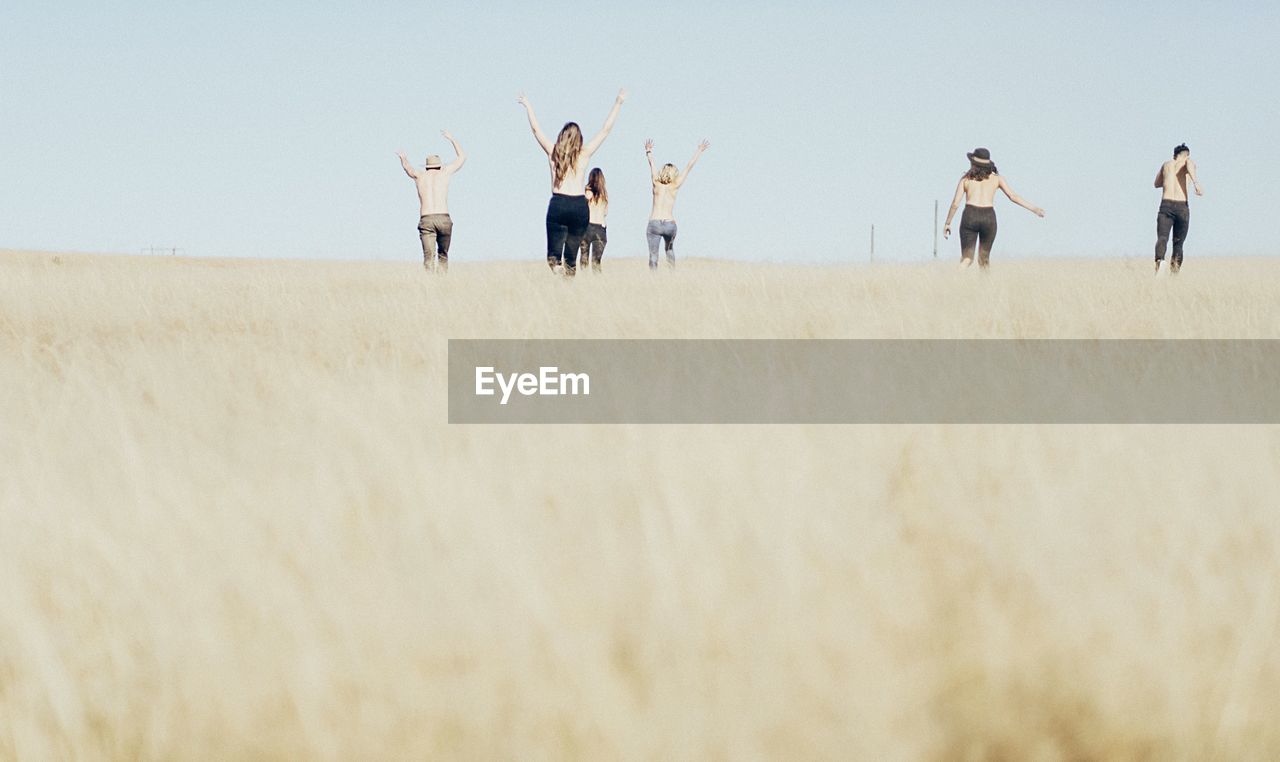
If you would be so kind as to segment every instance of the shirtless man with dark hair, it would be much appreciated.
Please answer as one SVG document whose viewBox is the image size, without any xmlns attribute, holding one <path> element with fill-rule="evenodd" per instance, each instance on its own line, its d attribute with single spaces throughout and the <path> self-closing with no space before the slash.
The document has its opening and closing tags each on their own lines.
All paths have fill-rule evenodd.
<svg viewBox="0 0 1280 762">
<path fill-rule="evenodd" d="M 1173 246 L 1170 261 L 1170 273 L 1178 273 L 1183 261 L 1183 246 L 1189 229 L 1189 207 L 1187 191 L 1187 181 L 1189 177 L 1197 196 L 1204 195 L 1196 177 L 1196 167 L 1190 156 L 1190 151 L 1185 143 L 1174 148 L 1174 158 L 1164 163 L 1155 178 L 1154 187 L 1162 189 L 1162 199 L 1157 218 L 1157 240 L 1155 248 L 1155 272 L 1159 274 L 1165 255 L 1171 230 L 1173 235 Z"/>
<path fill-rule="evenodd" d="M 403 151 L 396 152 L 406 173 L 415 182 L 420 202 L 420 220 L 418 228 L 423 249 L 424 267 L 428 270 L 437 269 L 441 274 L 448 271 L 448 256 L 453 227 L 447 204 L 449 184 L 452 177 L 463 165 L 467 158 L 464 151 L 448 131 L 442 131 L 442 136 L 451 143 L 456 155 L 455 160 L 445 166 L 438 155 L 427 156 L 424 168 L 416 168 L 410 164 Z"/>
</svg>

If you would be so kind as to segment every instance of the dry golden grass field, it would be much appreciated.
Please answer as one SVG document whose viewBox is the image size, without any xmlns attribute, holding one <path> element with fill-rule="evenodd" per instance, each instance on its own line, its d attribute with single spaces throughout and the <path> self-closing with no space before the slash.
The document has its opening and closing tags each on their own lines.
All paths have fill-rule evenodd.
<svg viewBox="0 0 1280 762">
<path fill-rule="evenodd" d="M 1146 260 L 998 261 L 989 275 L 958 272 L 953 263 L 803 268 L 694 261 L 653 278 L 639 260 L 606 262 L 606 275 L 561 283 L 540 264 L 456 264 L 447 278 L 426 275 L 416 264 L 220 261 L 0 252 L 0 760 L 308 760 L 731 760 L 1280 759 L 1280 426 L 449 426 L 446 422 L 446 338 L 1280 337 L 1280 260 L 1190 259 L 1178 279 L 1153 279 Z"/>
</svg>

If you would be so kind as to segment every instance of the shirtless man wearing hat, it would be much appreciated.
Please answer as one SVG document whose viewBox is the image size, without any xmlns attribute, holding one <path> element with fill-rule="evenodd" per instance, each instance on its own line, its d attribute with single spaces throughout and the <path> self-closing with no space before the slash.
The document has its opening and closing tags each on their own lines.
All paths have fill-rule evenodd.
<svg viewBox="0 0 1280 762">
<path fill-rule="evenodd" d="M 424 168 L 419 169 L 412 166 L 403 151 L 396 152 L 406 173 L 415 182 L 420 202 L 420 220 L 418 228 L 422 245 L 425 268 L 430 271 L 434 266 L 441 274 L 448 271 L 448 254 L 454 225 L 448 211 L 447 199 L 450 180 L 466 161 L 466 154 L 448 131 L 442 131 L 443 137 L 451 143 L 456 155 L 455 160 L 444 166 L 440 156 L 434 154 L 427 157 Z"/>
</svg>

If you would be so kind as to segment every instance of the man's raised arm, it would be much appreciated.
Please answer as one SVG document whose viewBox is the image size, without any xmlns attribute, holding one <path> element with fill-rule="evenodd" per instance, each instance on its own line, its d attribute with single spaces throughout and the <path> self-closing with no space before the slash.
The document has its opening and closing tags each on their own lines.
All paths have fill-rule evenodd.
<svg viewBox="0 0 1280 762">
<path fill-rule="evenodd" d="M 410 178 L 416 180 L 418 176 L 416 171 L 409 162 L 404 152 L 402 151 L 397 151 L 397 155 L 399 158 L 403 169 Z"/>
<path fill-rule="evenodd" d="M 462 167 L 468 157 L 465 152 L 451 134 L 446 130 L 442 130 L 441 135 L 451 143 L 456 155 L 455 160 L 445 167 L 445 170 L 451 174 L 456 172 Z"/>
</svg>

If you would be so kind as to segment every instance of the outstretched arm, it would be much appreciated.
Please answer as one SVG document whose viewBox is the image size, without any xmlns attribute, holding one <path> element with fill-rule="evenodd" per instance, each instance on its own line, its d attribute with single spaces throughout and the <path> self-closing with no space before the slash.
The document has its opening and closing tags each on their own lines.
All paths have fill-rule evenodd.
<svg viewBox="0 0 1280 762">
<path fill-rule="evenodd" d="M 1039 217 L 1043 218 L 1045 214 L 1044 210 L 1031 204 L 1013 192 L 1002 175 L 999 181 L 999 187 L 1006 195 L 1010 200 L 1035 214 Z"/>
<path fill-rule="evenodd" d="M 457 172 L 463 165 L 467 159 L 467 155 L 453 136 L 446 130 L 442 130 L 441 135 L 451 143 L 456 155 L 456 159 L 445 167 L 445 171 L 451 174 Z"/>
<path fill-rule="evenodd" d="M 416 171 L 409 162 L 404 152 L 402 151 L 397 151 L 397 155 L 399 158 L 403 169 L 410 178 L 416 180 L 418 176 Z"/>
<path fill-rule="evenodd" d="M 1196 166 L 1192 160 L 1188 159 L 1186 166 L 1188 176 L 1193 184 L 1197 196 L 1204 196 L 1201 187 L 1198 182 L 1196 174 Z"/>
<path fill-rule="evenodd" d="M 709 148 L 709 141 L 704 139 L 698 146 L 693 156 L 679 177 L 676 182 L 676 188 L 680 187 L 685 181 L 703 152 Z"/>
<path fill-rule="evenodd" d="M 658 174 L 652 155 L 654 144 L 652 138 L 645 141 L 645 151 L 651 174 L 651 180 L 656 182 Z"/>
<path fill-rule="evenodd" d="M 627 96 L 626 89 L 620 89 L 613 105 L 602 128 L 583 148 L 583 157 L 590 157 L 597 151 L 612 130 L 621 107 Z"/>
<path fill-rule="evenodd" d="M 518 102 L 526 109 L 529 124 L 536 140 L 542 149 L 549 155 L 550 155 L 554 147 L 542 131 L 534 113 L 533 106 L 522 93 L 518 98 Z"/>
<path fill-rule="evenodd" d="M 963 175 L 957 185 L 955 193 L 945 221 L 943 235 L 944 239 L 949 238 L 951 230 L 951 223 L 963 197 L 966 178 Z"/>
</svg>

